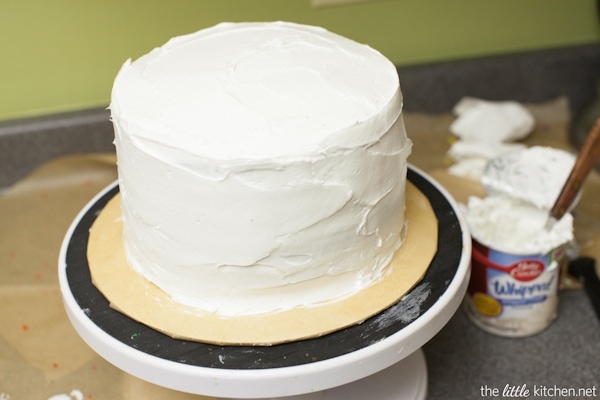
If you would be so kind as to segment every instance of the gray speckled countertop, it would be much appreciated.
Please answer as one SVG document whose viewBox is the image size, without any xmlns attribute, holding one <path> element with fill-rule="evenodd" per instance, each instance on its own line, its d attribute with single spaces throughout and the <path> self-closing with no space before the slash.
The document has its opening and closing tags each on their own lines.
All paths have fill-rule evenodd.
<svg viewBox="0 0 600 400">
<path fill-rule="evenodd" d="M 559 303 L 559 316 L 555 322 L 539 334 L 524 338 L 503 338 L 484 332 L 469 321 L 463 311 L 459 310 L 446 326 L 424 347 L 429 373 L 429 399 L 462 399 L 509 398 L 501 394 L 507 385 L 516 386 L 526 385 L 531 391 L 528 398 L 586 398 L 566 396 L 534 396 L 533 386 L 552 388 L 595 389 L 596 397 L 600 397 L 600 323 L 583 291 L 582 290 L 562 291 Z M 498 388 L 500 396 L 482 396 L 482 388 Z"/>
<path fill-rule="evenodd" d="M 459 399 L 508 398 L 502 392 L 506 386 L 526 386 L 530 391 L 528 398 L 589 398 L 600 397 L 600 322 L 583 290 L 562 291 L 559 307 L 559 317 L 548 329 L 534 336 L 518 339 L 502 338 L 485 332 L 473 325 L 460 309 L 441 332 L 424 346 L 429 372 L 429 399 Z M 600 74 L 600 44 L 590 45 L 488 58 L 399 68 L 407 112 L 446 113 L 462 97 L 467 95 L 495 100 L 514 100 L 524 102 L 540 102 L 566 95 L 575 121 L 596 97 L 596 84 Z M 107 110 L 91 110 L 60 115 L 0 123 L 0 188 L 6 188 L 45 161 L 63 154 L 93 152 L 113 152 L 113 134 Z M 549 396 L 553 389 L 589 389 L 590 397 Z M 578 144 L 581 140 L 573 127 L 571 142 Z M 535 387 L 551 391 L 534 393 Z M 500 392 L 498 396 L 491 395 L 494 388 Z"/>
</svg>

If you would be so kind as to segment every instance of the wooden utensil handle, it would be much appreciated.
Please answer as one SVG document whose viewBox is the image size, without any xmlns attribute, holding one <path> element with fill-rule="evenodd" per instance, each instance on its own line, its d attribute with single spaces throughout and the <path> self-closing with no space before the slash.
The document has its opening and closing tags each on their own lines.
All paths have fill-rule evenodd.
<svg viewBox="0 0 600 400">
<path fill-rule="evenodd" d="M 572 170 L 564 186 L 551 211 L 551 215 L 558 220 L 565 214 L 567 210 L 574 200 L 581 188 L 585 179 L 597 161 L 600 154 L 600 118 L 598 118 L 592 127 L 577 157 Z"/>
</svg>

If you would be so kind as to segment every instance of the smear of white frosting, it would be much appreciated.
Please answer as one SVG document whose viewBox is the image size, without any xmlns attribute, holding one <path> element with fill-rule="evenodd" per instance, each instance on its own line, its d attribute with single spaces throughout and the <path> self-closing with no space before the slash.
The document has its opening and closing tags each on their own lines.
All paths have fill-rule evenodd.
<svg viewBox="0 0 600 400">
<path fill-rule="evenodd" d="M 74 389 L 68 394 L 59 394 L 51 396 L 48 400 L 83 400 L 84 396 L 82 392 L 80 390 Z"/>
<path fill-rule="evenodd" d="M 464 97 L 456 104 L 453 111 L 458 117 L 450 126 L 451 132 L 461 139 L 476 142 L 497 143 L 508 142 L 525 138 L 534 128 L 535 120 L 529 111 L 522 105 L 513 101 L 488 101 L 470 97 Z"/>
<path fill-rule="evenodd" d="M 348 296 L 382 278 L 390 259 L 403 240 L 406 161 L 411 149 L 401 116 L 402 100 L 396 69 L 386 58 L 372 49 L 319 28 L 281 22 L 263 23 L 223 24 L 173 40 L 134 62 L 126 62 L 116 78 L 112 93 L 111 110 L 115 131 L 126 251 L 133 268 L 170 294 L 175 301 L 222 315 L 256 314 L 314 305 Z"/>
<path fill-rule="evenodd" d="M 456 161 L 471 158 L 479 158 L 489 160 L 499 156 L 504 153 L 520 150 L 526 148 L 526 145 L 519 143 L 508 143 L 486 142 L 474 142 L 462 140 L 454 141 L 446 154 L 451 157 Z"/>
<path fill-rule="evenodd" d="M 527 202 L 549 211 L 554 204 L 572 169 L 575 161 L 575 156 L 566 151 L 543 146 L 535 146 L 528 148 L 509 152 L 492 159 L 486 166 L 481 178 L 481 183 L 489 194 L 507 196 Z"/>
</svg>

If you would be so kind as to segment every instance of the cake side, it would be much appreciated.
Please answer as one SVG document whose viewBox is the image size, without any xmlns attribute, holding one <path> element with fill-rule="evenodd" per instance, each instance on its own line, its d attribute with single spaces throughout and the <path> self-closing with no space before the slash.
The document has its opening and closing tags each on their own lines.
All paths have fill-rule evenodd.
<svg viewBox="0 0 600 400">
<path fill-rule="evenodd" d="M 223 24 L 172 41 L 133 63 L 126 63 L 114 83 L 111 112 L 115 130 L 126 251 L 131 267 L 183 304 L 227 316 L 265 313 L 319 304 L 344 298 L 381 279 L 394 252 L 400 247 L 403 238 L 406 161 L 412 145 L 406 135 L 401 115 L 402 99 L 395 67 L 376 51 L 318 28 L 286 23 Z M 181 59 L 194 59 L 182 67 Z M 207 58 L 206 51 L 218 54 Z M 246 45 L 255 43 L 251 52 Z"/>
</svg>

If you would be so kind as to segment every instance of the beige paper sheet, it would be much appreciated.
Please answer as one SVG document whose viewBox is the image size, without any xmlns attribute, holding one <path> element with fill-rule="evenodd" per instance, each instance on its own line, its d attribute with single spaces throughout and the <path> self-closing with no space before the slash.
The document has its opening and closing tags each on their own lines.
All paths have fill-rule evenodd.
<svg viewBox="0 0 600 400">
<path fill-rule="evenodd" d="M 82 395 L 84 399 L 106 399 L 117 400 L 140 399 L 207 400 L 215 398 L 186 394 L 165 389 L 126 374 L 106 361 L 94 352 L 75 331 L 66 315 L 58 282 L 57 268 L 60 246 L 70 224 L 85 204 L 101 190 L 116 179 L 116 160 L 114 154 L 88 154 L 62 157 L 50 161 L 14 185 L 0 196 L 0 399 L 28 399 L 45 400 L 58 395 Z"/>
<path fill-rule="evenodd" d="M 172 337 L 222 345 L 270 345 L 320 336 L 363 321 L 395 303 L 423 277 L 437 249 L 437 220 L 426 197 L 412 185 L 407 184 L 406 217 L 408 221 L 408 228 L 404 244 L 392 260 L 393 269 L 383 280 L 346 299 L 311 308 L 301 308 L 276 313 L 243 317 L 225 318 L 174 303 L 166 293 L 137 274 L 129 266 L 123 249 L 120 197 L 116 196 L 108 203 L 92 226 L 88 248 L 88 261 L 93 282 L 110 302 L 111 306 L 132 318 Z"/>
</svg>

